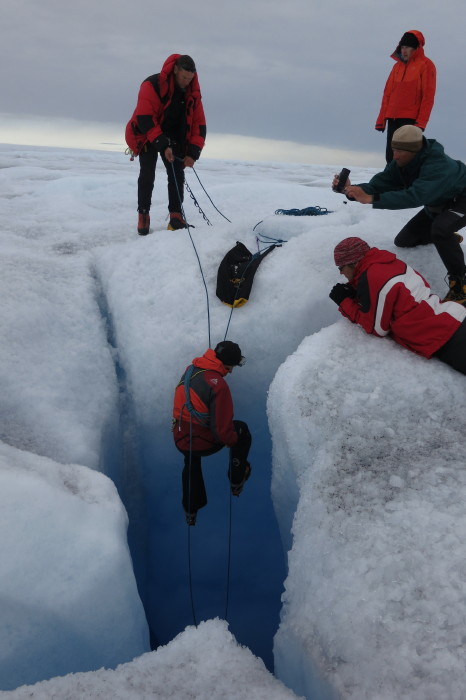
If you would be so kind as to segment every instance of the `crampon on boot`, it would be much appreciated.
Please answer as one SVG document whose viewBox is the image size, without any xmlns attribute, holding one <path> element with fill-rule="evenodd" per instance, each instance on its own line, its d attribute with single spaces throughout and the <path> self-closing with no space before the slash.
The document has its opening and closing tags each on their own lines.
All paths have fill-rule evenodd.
<svg viewBox="0 0 466 700">
<path fill-rule="evenodd" d="M 466 277 L 448 275 L 449 283 L 449 291 L 442 301 L 453 301 L 465 305 L 466 303 Z"/>
<path fill-rule="evenodd" d="M 231 490 L 231 494 L 238 497 L 241 493 L 243 489 L 244 485 L 249 478 L 251 474 L 251 467 L 249 463 L 250 462 L 246 462 L 244 476 L 241 482 L 237 484 L 233 483 L 232 482 L 230 486 Z"/>
<path fill-rule="evenodd" d="M 170 215 L 170 220 L 166 230 L 173 230 L 171 231 L 183 229 L 188 227 L 187 223 L 182 216 L 181 213 L 176 212 L 172 212 Z"/>
<path fill-rule="evenodd" d="M 185 514 L 187 526 L 195 526 L 196 522 L 197 513 L 190 513 L 186 512 Z"/>
<path fill-rule="evenodd" d="M 148 210 L 141 210 L 138 214 L 138 224 L 137 229 L 139 235 L 145 235 L 149 234 L 150 226 L 150 216 Z"/>
</svg>

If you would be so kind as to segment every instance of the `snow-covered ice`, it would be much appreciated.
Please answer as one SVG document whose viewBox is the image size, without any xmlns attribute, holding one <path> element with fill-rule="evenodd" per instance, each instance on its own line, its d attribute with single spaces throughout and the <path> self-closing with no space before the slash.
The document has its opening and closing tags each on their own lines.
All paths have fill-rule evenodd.
<svg viewBox="0 0 466 700">
<path fill-rule="evenodd" d="M 0 697 L 182 697 L 293 697 L 293 691 L 309 698 L 462 698 L 464 670 L 464 454 L 462 427 L 464 377 L 439 362 L 420 359 L 387 339 L 370 337 L 341 317 L 327 293 L 340 276 L 333 263 L 333 246 L 347 235 L 358 235 L 376 246 L 393 250 L 393 237 L 413 212 L 385 212 L 345 201 L 329 189 L 335 167 L 202 161 L 196 169 L 216 205 L 233 221 L 230 225 L 214 211 L 189 171 L 188 181 L 214 226 L 209 227 L 186 197 L 186 211 L 209 291 L 212 345 L 223 338 L 231 312 L 214 297 L 217 268 L 223 256 L 239 239 L 254 251 L 256 232 L 288 241 L 264 260 L 256 275 L 249 303 L 233 313 L 227 337 L 240 343 L 248 363 L 229 378 L 237 415 L 253 427 L 252 478 L 234 506 L 233 557 L 230 630 L 221 618 L 226 560 L 222 557 L 227 535 L 224 456 L 205 461 L 209 501 L 193 531 L 196 606 L 203 624 L 192 627 L 185 576 L 186 533 L 180 503 L 180 456 L 172 446 L 170 428 L 172 392 L 185 366 L 208 347 L 205 292 L 193 247 L 186 232 L 166 232 L 166 174 L 158 172 L 151 219 L 155 232 L 146 238 L 136 236 L 136 164 L 115 153 L 0 147 L 0 223 L 2 230 L 0 409 L 1 548 L 2 650 L 0 661 Z M 428 279 L 434 291 L 443 295 L 445 271 L 433 247 L 399 251 L 401 257 Z M 277 626 L 281 580 L 286 576 L 283 607 L 274 645 L 276 674 L 291 690 L 279 683 L 243 645 L 254 646 L 260 627 L 272 638 Z M 125 499 L 133 531 L 133 562 L 148 556 L 147 570 L 138 573 L 139 596 L 126 540 L 126 516 L 112 479 Z M 331 209 L 327 217 L 274 216 L 275 209 L 312 206 Z M 163 645 L 151 654 L 140 596 Z M 279 527 L 272 522 L 270 499 L 270 443 L 267 414 L 273 443 L 272 497 Z M 373 172 L 343 163 L 351 167 L 353 182 L 366 181 Z M 288 573 L 278 565 L 279 531 L 288 561 Z"/>
</svg>

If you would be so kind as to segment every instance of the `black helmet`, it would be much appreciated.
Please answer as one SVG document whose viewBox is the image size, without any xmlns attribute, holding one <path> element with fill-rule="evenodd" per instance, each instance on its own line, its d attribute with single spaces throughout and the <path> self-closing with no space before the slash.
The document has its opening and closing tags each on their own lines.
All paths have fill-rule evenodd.
<svg viewBox="0 0 466 700">
<path fill-rule="evenodd" d="M 217 357 L 224 365 L 231 366 L 242 366 L 245 362 L 245 357 L 243 357 L 239 346 L 234 342 L 225 340 L 217 344 L 215 348 L 215 353 Z"/>
</svg>

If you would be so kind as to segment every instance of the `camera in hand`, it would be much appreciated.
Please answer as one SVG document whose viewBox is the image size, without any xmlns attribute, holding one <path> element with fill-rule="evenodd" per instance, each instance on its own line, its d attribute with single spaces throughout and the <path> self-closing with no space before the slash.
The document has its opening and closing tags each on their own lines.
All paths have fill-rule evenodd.
<svg viewBox="0 0 466 700">
<path fill-rule="evenodd" d="M 346 185 L 347 180 L 350 173 L 350 170 L 346 168 L 342 168 L 342 169 L 338 177 L 338 181 L 337 186 L 333 187 L 333 191 L 340 193 L 342 193 Z"/>
</svg>

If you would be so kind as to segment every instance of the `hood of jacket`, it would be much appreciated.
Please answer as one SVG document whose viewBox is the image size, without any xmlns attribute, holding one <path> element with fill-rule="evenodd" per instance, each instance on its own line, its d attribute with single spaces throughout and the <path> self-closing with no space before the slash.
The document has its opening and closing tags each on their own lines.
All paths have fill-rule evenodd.
<svg viewBox="0 0 466 700">
<path fill-rule="evenodd" d="M 415 30 L 408 30 L 404 33 L 410 33 L 415 35 L 419 43 L 418 48 L 414 50 L 409 60 L 411 61 L 419 57 L 424 57 L 424 50 L 425 40 L 423 35 L 421 31 Z M 401 57 L 401 45 L 399 42 L 391 56 L 395 61 L 399 61 L 404 64 L 404 62 Z"/>
<path fill-rule="evenodd" d="M 208 370 L 212 370 L 218 372 L 222 376 L 226 376 L 228 372 L 224 365 L 217 357 L 213 349 L 209 348 L 202 357 L 195 358 L 192 362 L 193 365 L 202 369 Z"/>
<path fill-rule="evenodd" d="M 385 250 L 381 250 L 373 246 L 356 265 L 353 279 L 351 284 L 356 287 L 361 276 L 372 264 L 388 264 L 392 263 L 397 259 L 395 254 Z"/>
<path fill-rule="evenodd" d="M 175 82 L 174 74 L 174 70 L 177 59 L 182 55 L 180 54 L 171 54 L 165 61 L 159 75 L 159 89 L 161 98 L 164 99 L 167 94 L 173 94 Z M 186 89 L 186 95 L 198 94 L 200 98 L 200 88 L 197 71 Z"/>
</svg>

